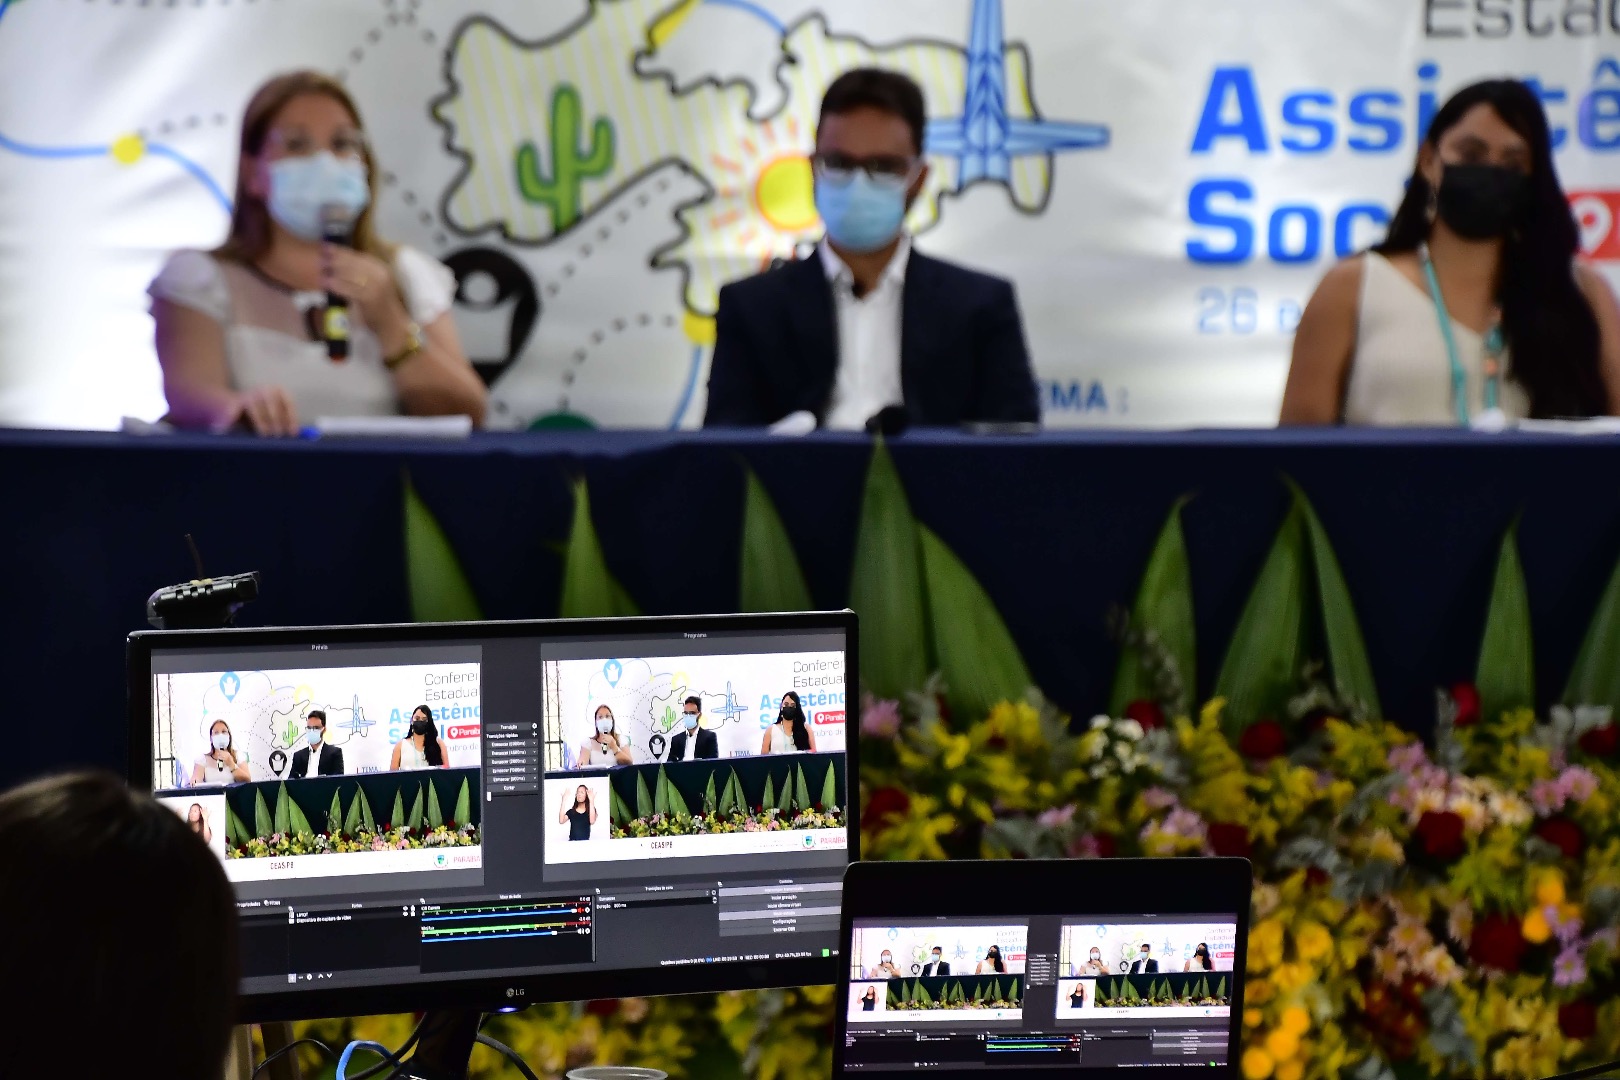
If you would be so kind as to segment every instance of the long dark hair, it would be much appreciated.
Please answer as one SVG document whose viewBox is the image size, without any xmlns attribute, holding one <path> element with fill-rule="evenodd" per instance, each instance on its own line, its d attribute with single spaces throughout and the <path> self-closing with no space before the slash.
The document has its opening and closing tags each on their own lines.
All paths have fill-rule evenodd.
<svg viewBox="0 0 1620 1080">
<path fill-rule="evenodd" d="M 1193 959 L 1205 970 L 1213 970 L 1213 965 L 1207 944 L 1200 942 L 1195 951 Z"/>
<path fill-rule="evenodd" d="M 424 704 L 419 706 L 413 711 L 412 718 L 414 723 L 417 713 L 424 714 L 428 727 L 428 731 L 424 737 L 424 755 L 430 767 L 439 767 L 443 765 L 443 756 L 439 745 L 438 730 L 433 720 L 433 714 L 429 707 Z"/>
<path fill-rule="evenodd" d="M 792 691 L 788 691 L 783 696 L 783 712 L 786 713 L 788 700 L 792 700 L 793 712 L 788 714 L 792 726 L 791 735 L 795 748 L 800 751 L 808 751 L 810 743 L 806 719 L 798 695 Z"/>
<path fill-rule="evenodd" d="M 992 945 L 987 950 L 985 959 L 993 959 L 995 971 L 999 973 L 1005 973 L 1005 967 L 998 946 Z"/>
<path fill-rule="evenodd" d="M 212 740 L 215 726 L 224 726 L 228 737 L 228 743 L 225 750 L 235 756 L 233 733 L 228 723 L 221 718 L 212 722 L 209 727 L 208 738 L 208 756 L 217 752 Z"/>
<path fill-rule="evenodd" d="M 1437 153 L 1440 138 L 1477 104 L 1488 104 L 1511 129 L 1528 141 L 1532 155 L 1529 206 L 1521 222 L 1505 239 L 1497 288 L 1504 338 L 1511 352 L 1509 375 L 1528 392 L 1533 417 L 1590 416 L 1607 413 L 1607 398 L 1599 367 L 1600 338 L 1596 318 L 1574 275 L 1574 260 L 1579 248 L 1579 231 L 1555 170 L 1547 119 L 1537 96 L 1527 85 L 1515 79 L 1480 81 L 1457 92 L 1437 111 L 1425 139 L 1432 153 Z M 1434 190 L 1417 166 L 1384 241 L 1372 249 L 1384 255 L 1414 251 L 1428 238 Z"/>
</svg>

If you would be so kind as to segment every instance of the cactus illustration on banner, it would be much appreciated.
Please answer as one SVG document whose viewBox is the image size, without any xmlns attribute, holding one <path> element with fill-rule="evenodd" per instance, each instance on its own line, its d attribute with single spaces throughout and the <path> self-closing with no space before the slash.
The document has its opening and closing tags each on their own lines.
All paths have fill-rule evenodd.
<svg viewBox="0 0 1620 1080">
<path fill-rule="evenodd" d="M 519 188 L 525 200 L 550 208 L 554 232 L 562 232 L 575 223 L 581 215 L 581 187 L 585 179 L 606 175 L 613 165 L 615 153 L 614 127 L 607 118 L 597 118 L 592 125 L 589 146 L 581 149 L 581 106 L 578 91 L 567 83 L 557 86 L 552 98 L 550 160 L 551 176 L 543 177 L 537 149 L 532 142 L 525 143 L 517 150 L 516 165 Z"/>
</svg>

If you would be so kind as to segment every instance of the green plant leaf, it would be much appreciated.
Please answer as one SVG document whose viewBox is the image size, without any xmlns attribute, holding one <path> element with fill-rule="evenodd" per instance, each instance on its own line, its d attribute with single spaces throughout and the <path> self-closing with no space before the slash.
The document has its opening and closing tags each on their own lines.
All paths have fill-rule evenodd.
<svg viewBox="0 0 1620 1080">
<path fill-rule="evenodd" d="M 768 493 L 753 471 L 749 468 L 746 472 L 742 536 L 739 612 L 798 612 L 813 610 L 809 591 L 789 536 Z"/>
<path fill-rule="evenodd" d="M 343 831 L 343 812 L 339 792 L 335 789 L 333 793 L 331 804 L 327 813 L 327 834 L 335 835 Z"/>
<path fill-rule="evenodd" d="M 288 809 L 289 817 L 288 823 L 290 833 L 296 835 L 313 835 L 314 831 L 311 827 L 306 815 L 296 801 L 289 799 L 289 805 Z"/>
<path fill-rule="evenodd" d="M 732 803 L 737 812 L 748 813 L 751 809 L 737 773 L 734 768 L 729 770 L 729 774 L 726 784 Z"/>
<path fill-rule="evenodd" d="M 794 812 L 800 812 L 811 809 L 808 787 L 802 763 L 795 765 L 793 776 Z"/>
<path fill-rule="evenodd" d="M 610 809 L 611 821 L 615 828 L 624 828 L 632 818 L 632 814 L 615 787 L 610 784 Z"/>
<path fill-rule="evenodd" d="M 836 771 L 833 761 L 829 758 L 821 792 L 821 804 L 824 810 L 830 810 L 834 807 L 840 805 L 836 782 Z"/>
<path fill-rule="evenodd" d="M 430 776 L 426 781 L 426 825 L 428 829 L 436 829 L 444 825 L 444 819 L 434 780 Z M 360 797 L 364 798 L 363 790 Z"/>
<path fill-rule="evenodd" d="M 561 618 L 622 617 L 640 615 L 639 611 L 620 584 L 607 568 L 591 514 L 586 482 L 582 479 L 574 483 L 574 519 L 565 552 L 560 614 Z"/>
<path fill-rule="evenodd" d="M 413 620 L 419 622 L 442 622 L 479 620 L 484 617 L 463 569 L 440 524 L 419 496 L 407 475 L 404 482 L 404 518 L 407 579 Z"/>
<path fill-rule="evenodd" d="M 226 821 L 227 839 L 232 846 L 239 846 L 244 844 L 251 838 L 248 834 L 246 827 L 228 801 L 226 807 Z"/>
<path fill-rule="evenodd" d="M 1234 741 L 1246 726 L 1262 717 L 1286 721 L 1286 703 L 1294 692 L 1303 668 L 1305 641 L 1306 540 L 1301 507 L 1296 503 L 1290 509 L 1263 564 L 1233 634 L 1216 685 L 1216 696 L 1227 699 L 1222 724 Z"/>
<path fill-rule="evenodd" d="M 262 787 L 255 792 L 255 829 L 257 837 L 262 838 L 270 836 L 275 832 L 274 819 L 264 798 Z"/>
<path fill-rule="evenodd" d="M 946 694 L 953 708 L 973 717 L 986 717 L 995 705 L 1004 701 L 1023 701 L 1032 681 L 1023 659 L 995 606 L 977 580 L 932 530 L 918 523 L 916 528 L 922 559 L 934 650 L 940 668 L 947 673 Z"/>
<path fill-rule="evenodd" d="M 352 837 L 359 833 L 363 822 L 361 807 L 362 793 L 357 788 L 354 796 L 351 800 L 344 821 L 342 832 Z"/>
<path fill-rule="evenodd" d="M 769 807 L 774 807 L 777 803 L 777 796 L 774 782 L 774 778 L 767 774 L 767 778 L 762 797 L 762 806 Z"/>
<path fill-rule="evenodd" d="M 1329 667 L 1337 696 L 1351 707 L 1353 714 L 1367 719 L 1382 716 L 1375 681 L 1349 590 L 1327 534 L 1303 490 L 1289 479 L 1296 503 L 1302 512 L 1308 536 L 1318 593 Z"/>
<path fill-rule="evenodd" d="M 1533 648 L 1529 602 L 1516 540 L 1516 520 L 1504 536 L 1498 558 L 1475 681 L 1480 698 L 1482 719 L 1495 723 L 1506 710 L 1534 707 Z"/>
<path fill-rule="evenodd" d="M 387 824 L 397 828 L 405 825 L 406 821 L 402 794 L 403 788 L 396 790 L 391 811 L 391 815 Z"/>
<path fill-rule="evenodd" d="M 690 813 L 686 803 L 678 788 L 672 783 L 666 783 L 666 797 L 669 813 L 679 820 L 684 820 L 690 817 Z"/>
<path fill-rule="evenodd" d="M 861 620 L 860 649 L 861 679 L 878 697 L 896 699 L 923 686 L 931 668 L 921 554 L 917 527 L 887 446 L 881 438 L 876 440 L 865 483 L 851 578 L 851 605 Z"/>
<path fill-rule="evenodd" d="M 458 826 L 471 825 L 471 794 L 468 780 L 464 779 L 457 798 L 453 815 L 453 819 Z"/>
<path fill-rule="evenodd" d="M 1620 563 L 1618 561 L 1606 587 L 1596 606 L 1561 699 L 1569 706 L 1590 705 L 1620 710 Z"/>
<path fill-rule="evenodd" d="M 668 780 L 664 766 L 659 766 L 653 790 L 653 806 L 655 814 L 666 816 L 670 813 L 668 795 Z"/>
<path fill-rule="evenodd" d="M 273 822 L 275 831 L 285 835 L 291 832 L 289 809 L 289 800 L 285 782 L 278 783 Z"/>
<path fill-rule="evenodd" d="M 784 817 L 791 815 L 793 811 L 793 780 L 790 768 L 783 776 L 782 783 L 775 803 L 780 815 Z M 766 802 L 763 806 L 768 809 L 772 804 Z"/>
<path fill-rule="evenodd" d="M 1133 628 L 1156 636 L 1160 648 L 1174 662 L 1181 685 L 1179 700 L 1165 703 L 1173 715 L 1186 715 L 1191 707 L 1191 693 L 1196 684 L 1195 632 L 1190 567 L 1182 523 L 1182 510 L 1188 500 L 1184 497 L 1175 503 L 1160 533 L 1145 567 L 1131 614 Z M 1160 689 L 1154 686 L 1140 649 L 1129 645 L 1121 651 L 1110 700 L 1110 716 L 1123 716 L 1126 706 L 1137 700 L 1161 701 Z"/>
<path fill-rule="evenodd" d="M 420 782 L 409 815 L 409 825 L 413 832 L 420 833 L 423 829 L 425 818 L 426 794 Z"/>
<path fill-rule="evenodd" d="M 636 775 L 636 816 L 640 818 L 650 818 L 655 812 L 655 804 L 652 794 L 647 785 L 644 773 L 638 771 Z"/>
<path fill-rule="evenodd" d="M 718 807 L 714 779 L 714 772 L 711 770 L 706 783 L 703 802 L 703 812 L 707 815 L 717 813 Z"/>
</svg>

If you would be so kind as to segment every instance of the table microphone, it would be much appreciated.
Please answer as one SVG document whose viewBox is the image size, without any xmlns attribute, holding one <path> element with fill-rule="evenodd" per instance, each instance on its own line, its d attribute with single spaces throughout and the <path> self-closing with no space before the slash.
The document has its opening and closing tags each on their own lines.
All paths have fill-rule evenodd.
<svg viewBox="0 0 1620 1080">
<path fill-rule="evenodd" d="M 341 363 L 349 356 L 350 331 L 349 305 L 347 299 L 328 290 L 323 320 L 323 335 L 329 359 Z M 346 247 L 352 246 L 353 218 L 349 209 L 342 204 L 328 203 L 321 207 L 320 216 L 323 242 Z"/>
</svg>

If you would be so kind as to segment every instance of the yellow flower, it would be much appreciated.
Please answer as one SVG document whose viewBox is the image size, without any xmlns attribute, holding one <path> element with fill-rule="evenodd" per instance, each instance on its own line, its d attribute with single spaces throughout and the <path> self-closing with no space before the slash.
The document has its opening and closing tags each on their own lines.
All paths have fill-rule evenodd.
<svg viewBox="0 0 1620 1080">
<path fill-rule="evenodd" d="M 1290 1005 L 1283 1010 L 1280 1019 L 1280 1029 L 1290 1032 L 1296 1036 L 1303 1036 L 1309 1029 L 1311 1024 L 1310 1015 L 1307 1009 L 1298 1005 Z"/>
<path fill-rule="evenodd" d="M 1536 908 L 1525 915 L 1521 925 L 1521 932 L 1526 941 L 1532 944 L 1543 944 L 1551 938 L 1551 927 L 1542 909 Z"/>
<path fill-rule="evenodd" d="M 1302 923 L 1296 933 L 1296 946 L 1300 958 L 1308 962 L 1313 962 L 1326 956 L 1332 951 L 1333 939 L 1329 931 L 1319 923 L 1312 921 Z"/>
<path fill-rule="evenodd" d="M 1557 906 L 1563 904 L 1566 898 L 1565 884 L 1561 872 L 1556 869 L 1549 869 L 1543 873 L 1534 886 L 1534 899 L 1538 906 Z"/>
<path fill-rule="evenodd" d="M 1281 961 L 1283 952 L 1283 924 L 1275 918 L 1268 918 L 1256 925 L 1251 932 L 1249 944 L 1253 966 L 1263 969 L 1275 968 Z"/>
<path fill-rule="evenodd" d="M 1245 1027 L 1258 1027 L 1263 1021 L 1263 1015 L 1261 1010 L 1251 1008 L 1244 1011 L 1243 1022 Z"/>
<path fill-rule="evenodd" d="M 1276 1061 L 1285 1062 L 1295 1058 L 1299 1051 L 1299 1040 L 1298 1036 L 1284 1030 L 1278 1029 L 1268 1034 L 1265 1040 L 1265 1050 Z"/>
<path fill-rule="evenodd" d="M 1241 1069 L 1245 1080 L 1264 1080 L 1272 1074 L 1275 1066 L 1273 1058 L 1264 1050 L 1257 1047 L 1252 1047 L 1244 1052 L 1241 1061 Z"/>
<path fill-rule="evenodd" d="M 1280 992 L 1290 994 L 1303 988 L 1315 978 L 1315 974 L 1311 968 L 1306 965 L 1297 963 L 1284 963 L 1275 968 L 1274 979 Z"/>
<path fill-rule="evenodd" d="M 1302 1061 L 1296 1059 L 1283 1062 L 1276 1069 L 1276 1080 L 1302 1080 L 1305 1066 Z"/>
</svg>

